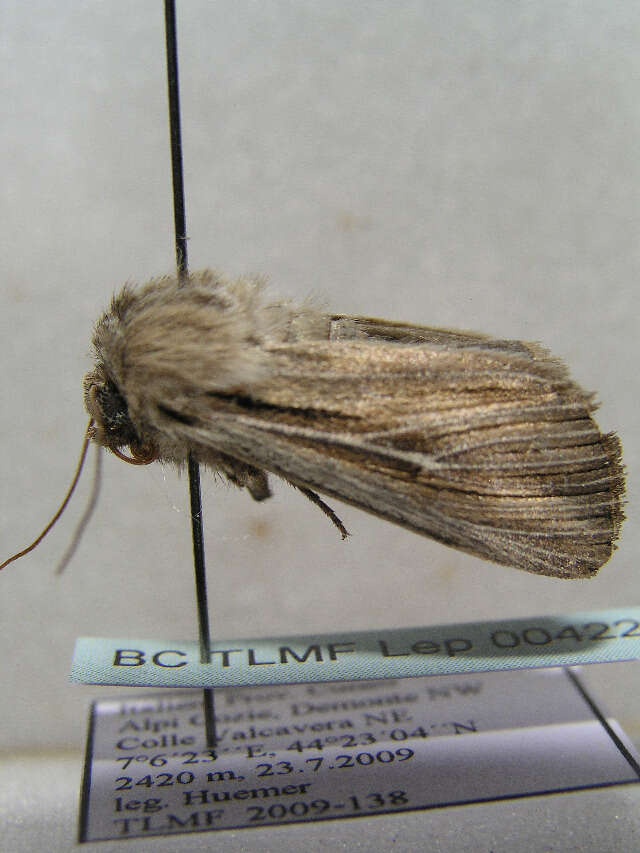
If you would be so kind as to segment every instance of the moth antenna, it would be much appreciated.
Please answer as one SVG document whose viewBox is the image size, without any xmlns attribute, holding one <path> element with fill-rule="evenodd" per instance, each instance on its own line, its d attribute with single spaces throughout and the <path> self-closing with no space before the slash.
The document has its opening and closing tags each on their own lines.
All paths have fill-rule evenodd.
<svg viewBox="0 0 640 853">
<path fill-rule="evenodd" d="M 77 525 L 70 543 L 62 556 L 55 569 L 55 575 L 61 575 L 73 557 L 82 538 L 89 522 L 95 510 L 101 490 L 102 480 L 102 463 L 103 457 L 102 448 L 97 443 L 95 446 L 95 459 L 90 496 L 82 516 Z"/>
<path fill-rule="evenodd" d="M 314 492 L 308 488 L 292 483 L 291 484 L 309 499 L 314 504 L 320 508 L 325 515 L 329 518 L 339 531 L 343 540 L 350 535 L 342 522 L 335 512 Z"/>
<path fill-rule="evenodd" d="M 92 418 L 87 427 L 80 456 L 73 479 L 63 500 L 55 514 L 46 526 L 34 541 L 27 547 L 5 560 L 0 566 L 0 570 L 16 560 L 24 556 L 33 550 L 45 537 L 58 520 L 66 508 L 74 491 L 83 468 L 92 434 L 94 422 Z"/>
</svg>

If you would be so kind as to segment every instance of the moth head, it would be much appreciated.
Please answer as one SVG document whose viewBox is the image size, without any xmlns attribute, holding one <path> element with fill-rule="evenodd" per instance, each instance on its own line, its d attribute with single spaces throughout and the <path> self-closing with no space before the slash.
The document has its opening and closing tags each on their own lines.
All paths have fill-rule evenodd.
<svg viewBox="0 0 640 853">
<path fill-rule="evenodd" d="M 99 365 L 84 377 L 84 398 L 85 406 L 92 420 L 89 430 L 89 438 L 110 450 L 122 460 L 135 464 L 149 464 L 158 458 L 158 449 L 153 441 L 145 440 L 139 433 L 131 419 L 126 399 L 115 382 L 109 375 L 103 365 Z M 119 448 L 129 447 L 130 456 L 126 456 Z"/>
</svg>

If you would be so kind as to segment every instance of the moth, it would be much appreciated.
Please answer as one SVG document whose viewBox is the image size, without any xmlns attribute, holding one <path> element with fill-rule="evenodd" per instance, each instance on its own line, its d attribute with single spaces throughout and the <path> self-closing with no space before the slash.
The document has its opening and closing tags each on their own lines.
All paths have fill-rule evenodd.
<svg viewBox="0 0 640 853">
<path fill-rule="evenodd" d="M 590 578 L 610 557 L 621 526 L 624 482 L 619 439 L 613 434 L 602 434 L 592 417 L 594 398 L 572 381 L 565 366 L 538 344 L 321 311 L 266 299 L 262 282 L 246 279 L 229 280 L 209 270 L 180 279 L 164 276 L 139 287 L 125 286 L 96 325 L 93 340 L 95 366 L 84 378 L 84 400 L 91 419 L 89 437 L 128 461 L 143 464 L 156 459 L 181 466 L 190 454 L 259 501 L 270 497 L 269 473 L 295 486 L 327 512 L 345 537 L 345 527 L 316 491 L 477 556 L 534 573 L 563 578 Z"/>
</svg>

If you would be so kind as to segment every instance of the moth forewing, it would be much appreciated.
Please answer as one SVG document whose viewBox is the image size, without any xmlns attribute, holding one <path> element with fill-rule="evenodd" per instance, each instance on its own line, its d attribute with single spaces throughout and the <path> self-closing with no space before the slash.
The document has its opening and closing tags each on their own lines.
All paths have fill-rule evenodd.
<svg viewBox="0 0 640 853">
<path fill-rule="evenodd" d="M 129 444 L 134 454 L 152 446 L 159 458 L 182 465 L 190 452 L 259 499 L 269 496 L 265 470 L 302 488 L 333 496 L 391 521 L 481 557 L 540 574 L 571 578 L 592 576 L 610 556 L 621 525 L 624 485 L 619 439 L 601 434 L 592 417 L 593 398 L 571 380 L 565 366 L 539 345 L 368 318 L 326 314 L 280 302 L 265 302 L 260 284 L 249 280 L 228 281 L 206 270 L 181 283 L 171 277 L 153 281 L 138 290 L 125 289 L 98 324 L 94 338 L 97 366 L 85 380 L 85 402 L 96 424 L 93 438 L 113 450 Z"/>
</svg>

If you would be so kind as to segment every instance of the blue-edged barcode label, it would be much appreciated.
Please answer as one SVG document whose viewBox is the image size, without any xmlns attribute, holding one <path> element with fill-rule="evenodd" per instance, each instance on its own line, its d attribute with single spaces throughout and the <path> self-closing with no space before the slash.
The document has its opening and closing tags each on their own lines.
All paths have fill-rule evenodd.
<svg viewBox="0 0 640 853">
<path fill-rule="evenodd" d="M 210 663 L 201 663 L 198 643 L 171 640 L 115 639 L 85 637 L 77 639 L 70 679 L 78 683 L 162 687 L 224 687 L 383 679 L 578 665 L 640 659 L 640 606 L 551 616 L 399 629 L 254 639 L 217 640 L 212 645 Z"/>
</svg>

